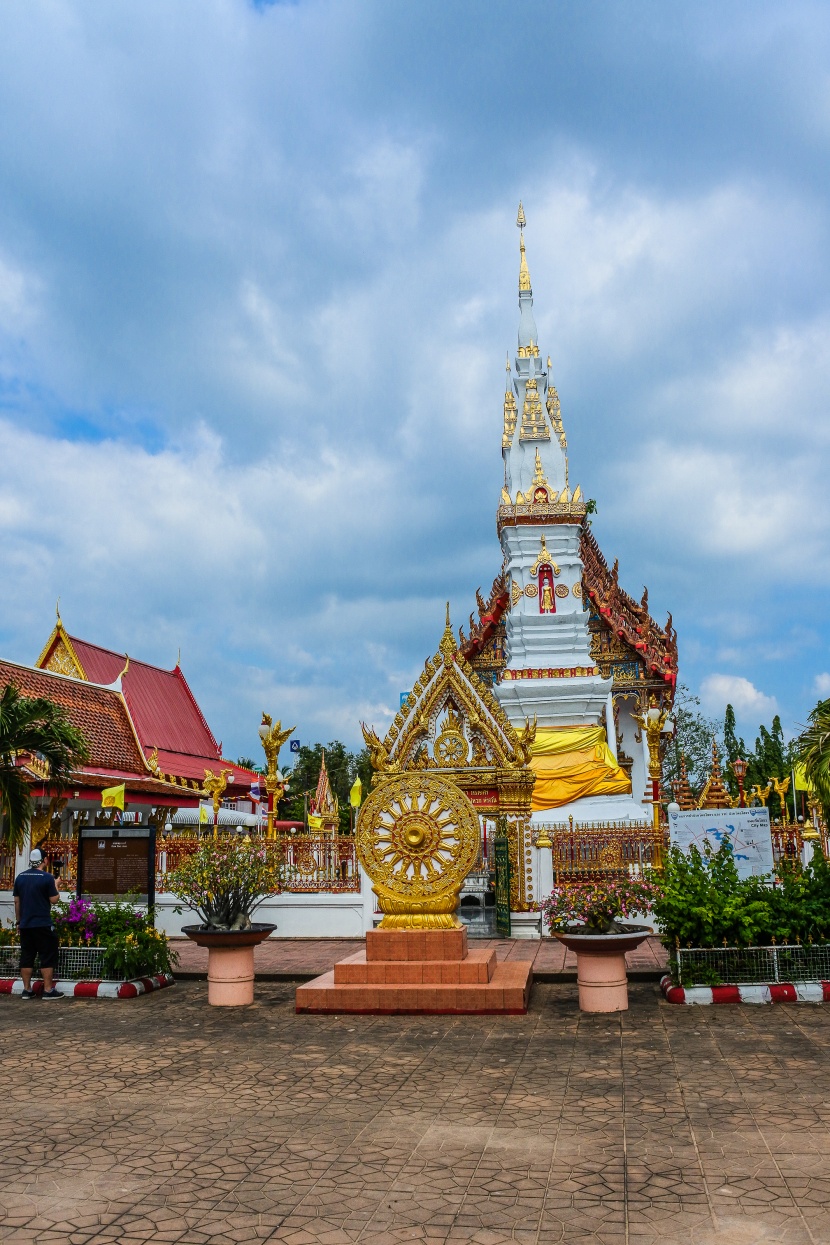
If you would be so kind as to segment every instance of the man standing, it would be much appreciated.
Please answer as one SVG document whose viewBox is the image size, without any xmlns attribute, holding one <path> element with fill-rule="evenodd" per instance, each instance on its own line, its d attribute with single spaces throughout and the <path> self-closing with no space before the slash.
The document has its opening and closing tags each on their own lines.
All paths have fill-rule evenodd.
<svg viewBox="0 0 830 1245">
<path fill-rule="evenodd" d="M 41 851 L 36 848 L 30 852 L 29 868 L 16 877 L 14 887 L 15 917 L 20 931 L 21 961 L 20 970 L 24 987 L 21 998 L 31 999 L 37 996 L 30 986 L 36 953 L 40 958 L 40 967 L 44 985 L 43 999 L 57 999 L 65 996 L 53 986 L 53 976 L 58 956 L 58 938 L 53 928 L 51 909 L 60 899 L 56 878 L 46 870 Z"/>
</svg>

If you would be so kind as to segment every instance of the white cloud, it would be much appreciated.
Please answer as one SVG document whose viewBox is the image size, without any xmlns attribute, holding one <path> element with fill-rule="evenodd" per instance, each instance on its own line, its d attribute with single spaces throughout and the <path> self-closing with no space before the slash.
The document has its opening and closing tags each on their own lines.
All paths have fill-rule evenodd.
<svg viewBox="0 0 830 1245">
<path fill-rule="evenodd" d="M 816 694 L 823 698 L 830 697 L 830 673 L 824 672 L 816 675 L 814 679 L 813 687 Z"/>
<path fill-rule="evenodd" d="M 700 697 L 702 706 L 709 713 L 723 713 L 727 704 L 732 704 L 738 718 L 765 721 L 779 711 L 775 697 L 766 695 L 757 689 L 749 680 L 742 676 L 713 673 L 704 678 L 700 686 Z"/>
</svg>

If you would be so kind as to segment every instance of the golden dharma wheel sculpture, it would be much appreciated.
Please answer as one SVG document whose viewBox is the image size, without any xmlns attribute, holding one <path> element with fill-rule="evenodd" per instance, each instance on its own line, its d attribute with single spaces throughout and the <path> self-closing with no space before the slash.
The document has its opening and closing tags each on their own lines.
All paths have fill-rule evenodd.
<svg viewBox="0 0 830 1245">
<path fill-rule="evenodd" d="M 450 781 L 421 774 L 405 774 L 384 779 L 362 804 L 356 827 L 356 846 L 359 859 L 371 879 L 383 917 L 380 928 L 451 929 L 461 925 L 456 915 L 461 887 L 476 860 L 480 843 L 479 817 L 465 794 Z"/>
</svg>

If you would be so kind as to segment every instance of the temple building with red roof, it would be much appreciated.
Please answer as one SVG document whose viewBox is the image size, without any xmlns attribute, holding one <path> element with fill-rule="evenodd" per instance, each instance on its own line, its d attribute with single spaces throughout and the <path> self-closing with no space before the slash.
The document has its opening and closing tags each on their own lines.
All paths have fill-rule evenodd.
<svg viewBox="0 0 830 1245">
<path fill-rule="evenodd" d="M 226 761 L 177 660 L 172 670 L 165 670 L 68 634 L 59 615 L 55 626 L 35 664 L 36 669 L 59 675 L 75 684 L 86 683 L 115 691 L 121 700 L 140 752 L 142 767 L 155 778 L 166 785 L 188 789 L 188 796 L 181 799 L 182 806 L 198 803 L 206 770 L 232 769 L 225 799 L 250 799 L 250 786 L 259 775 Z"/>
</svg>

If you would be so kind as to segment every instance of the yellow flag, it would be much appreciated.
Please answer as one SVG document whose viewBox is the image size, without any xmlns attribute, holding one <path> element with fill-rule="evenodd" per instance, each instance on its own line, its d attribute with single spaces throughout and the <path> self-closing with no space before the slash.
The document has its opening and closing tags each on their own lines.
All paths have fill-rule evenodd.
<svg viewBox="0 0 830 1245">
<path fill-rule="evenodd" d="M 101 793 L 102 799 L 102 808 L 116 808 L 123 811 L 125 799 L 125 783 L 109 788 L 103 789 Z"/>
<path fill-rule="evenodd" d="M 319 815 L 309 814 L 308 819 L 308 825 L 310 829 L 318 830 L 322 828 L 323 821 L 322 816 Z"/>
<path fill-rule="evenodd" d="M 355 808 L 359 808 L 362 801 L 362 784 L 359 776 L 353 784 L 350 791 L 349 800 L 351 807 Z"/>
<path fill-rule="evenodd" d="M 795 789 L 811 792 L 812 788 L 807 777 L 803 763 L 797 763 L 794 767 Z"/>
<path fill-rule="evenodd" d="M 208 821 L 208 810 L 205 805 L 200 803 L 199 810 L 199 824 L 206 824 Z"/>
</svg>

